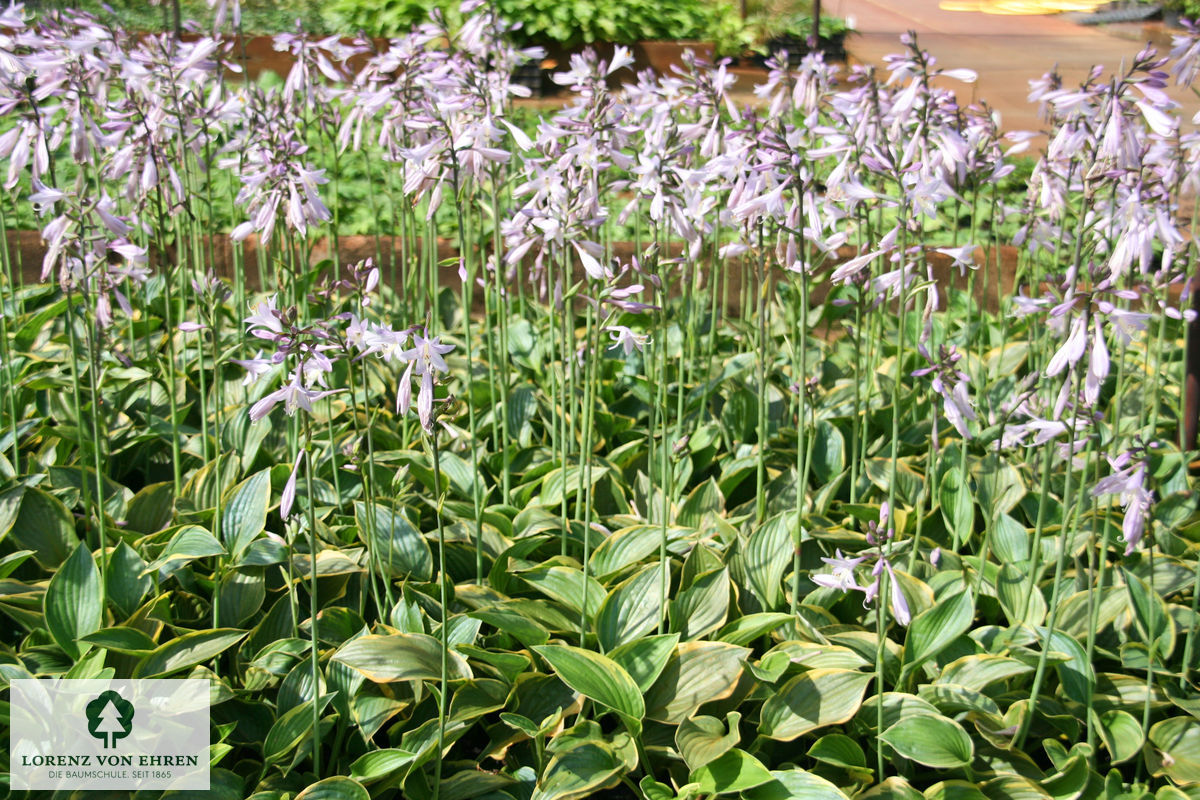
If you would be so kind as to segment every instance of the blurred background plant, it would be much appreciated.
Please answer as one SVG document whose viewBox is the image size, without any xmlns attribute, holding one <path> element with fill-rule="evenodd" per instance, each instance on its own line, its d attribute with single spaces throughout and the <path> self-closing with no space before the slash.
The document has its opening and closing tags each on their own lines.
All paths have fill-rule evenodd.
<svg viewBox="0 0 1200 800">
<path fill-rule="evenodd" d="M 782 37 L 806 38 L 812 26 L 812 9 L 809 0 L 748 0 L 744 3 L 727 0 L 678 0 L 665 4 L 647 0 L 492 0 L 499 15 L 522 25 L 516 36 L 519 44 L 573 48 L 599 43 L 631 45 L 641 41 L 677 40 L 711 42 L 718 57 L 739 57 L 753 52 L 770 53 L 772 40 Z M 455 0 L 299 0 L 243 0 L 242 29 L 249 34 L 266 34 L 295 30 L 298 22 L 308 33 L 352 35 L 359 32 L 378 38 L 402 35 L 427 19 L 432 8 L 440 9 L 453 29 L 459 17 Z M 149 3 L 136 0 L 79 0 L 42 4 L 41 10 L 76 7 L 130 30 L 169 30 L 174 26 L 171 0 L 155 0 Z M 204 0 L 179 0 L 181 18 L 194 20 L 204 29 L 212 24 L 213 11 Z M 833 40 L 848 29 L 844 20 L 822 13 L 821 37 Z"/>
</svg>

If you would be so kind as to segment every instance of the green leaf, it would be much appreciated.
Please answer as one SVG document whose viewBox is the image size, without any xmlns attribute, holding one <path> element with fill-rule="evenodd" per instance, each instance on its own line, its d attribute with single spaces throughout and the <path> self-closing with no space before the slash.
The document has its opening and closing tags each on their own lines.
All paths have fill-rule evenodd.
<svg viewBox="0 0 1200 800">
<path fill-rule="evenodd" d="M 51 579 L 44 598 L 44 609 L 46 625 L 54 639 L 72 660 L 78 659 L 81 652 L 76 642 L 79 638 L 95 631 L 100 627 L 102 616 L 102 590 L 99 572 L 96 567 L 90 549 L 81 541 Z"/>
<path fill-rule="evenodd" d="M 704 794 L 729 794 L 751 789 L 773 780 L 773 776 L 762 763 L 744 751 L 736 749 L 725 753 L 713 761 L 693 771 L 689 781 L 699 784 L 699 791 Z"/>
<path fill-rule="evenodd" d="M 304 703 L 293 708 L 276 719 L 262 744 L 262 752 L 264 760 L 268 765 L 284 760 L 313 730 L 313 711 L 311 703 Z M 332 696 L 327 694 L 318 699 L 318 709 L 322 712 Z"/>
<path fill-rule="evenodd" d="M 414 754 L 397 748 L 389 748 L 369 751 L 354 761 L 350 769 L 350 776 L 362 783 L 369 783 L 387 778 L 403 769 L 414 760 Z"/>
<path fill-rule="evenodd" d="M 974 531 L 974 504 L 969 488 L 965 483 L 962 474 L 953 466 L 944 473 L 939 490 L 939 499 L 941 512 L 947 528 L 958 544 L 969 540 Z"/>
<path fill-rule="evenodd" d="M 101 629 L 80 638 L 81 640 L 98 647 L 122 653 L 143 656 L 156 649 L 157 645 L 148 635 L 139 629 L 128 627 L 113 627 Z"/>
<path fill-rule="evenodd" d="M 845 440 L 839 429 L 828 420 L 819 420 L 814 431 L 815 438 L 811 463 L 813 474 L 819 484 L 828 484 L 846 468 L 845 454 L 846 448 Z"/>
<path fill-rule="evenodd" d="M 719 630 L 715 638 L 720 641 L 743 646 L 748 645 L 760 637 L 793 620 L 793 615 L 779 612 L 762 612 L 741 617 L 729 623 Z"/>
<path fill-rule="evenodd" d="M 153 585 L 151 578 L 145 574 L 146 563 L 138 553 L 123 540 L 109 555 L 105 576 L 106 598 L 125 617 L 131 616 Z"/>
<path fill-rule="evenodd" d="M 679 640 L 679 634 L 672 633 L 643 637 L 610 651 L 607 656 L 620 665 L 628 672 L 643 693 L 648 691 L 660 675 L 671 657 Z"/>
<path fill-rule="evenodd" d="M 1177 784 L 1188 785 L 1200 783 L 1200 722 L 1191 717 L 1171 717 L 1157 723 L 1150 728 L 1149 739 L 1154 748 L 1146 750 L 1148 764 L 1155 775 L 1164 774 Z"/>
<path fill-rule="evenodd" d="M 729 610 L 730 585 L 728 568 L 722 568 L 700 576 L 671 603 L 672 629 L 678 629 L 684 640 L 696 639 L 723 625 Z"/>
<path fill-rule="evenodd" d="M 357 781 L 351 778 L 343 776 L 335 776 L 318 781 L 308 786 L 296 796 L 294 800 L 370 800 L 370 795 L 364 787 Z"/>
<path fill-rule="evenodd" d="M 411 680 L 439 680 L 441 673 L 441 642 L 432 636 L 416 633 L 401 633 L 384 636 L 370 635 L 351 640 L 338 649 L 332 657 L 359 672 L 375 683 L 383 683 Z M 448 654 L 448 676 L 451 681 L 473 677 L 469 664 L 457 653 L 451 650 Z"/>
<path fill-rule="evenodd" d="M 638 571 L 635 575 L 616 586 L 601 606 L 596 618 L 596 631 L 602 650 L 608 651 L 618 646 L 637 639 L 657 626 L 662 610 L 660 591 L 663 580 L 663 566 L 656 562 Z"/>
<path fill-rule="evenodd" d="M 741 677 L 750 649 L 718 642 L 696 641 L 679 644 L 656 681 L 645 694 L 647 718 L 670 724 L 677 724 L 690 717 L 702 704 L 727 697 L 733 693 Z"/>
<path fill-rule="evenodd" d="M 710 478 L 695 488 L 682 504 L 676 518 L 677 524 L 690 528 L 700 528 L 707 513 L 720 513 L 724 507 L 724 499 L 715 480 Z"/>
<path fill-rule="evenodd" d="M 221 535 L 230 553 L 236 557 L 253 539 L 262 533 L 265 527 L 268 506 L 270 499 L 270 469 L 264 469 L 243 481 L 232 489 L 225 500 L 221 520 Z"/>
<path fill-rule="evenodd" d="M 210 660 L 238 642 L 247 635 L 246 631 L 216 628 L 216 629 L 193 631 L 165 643 L 157 648 L 140 662 L 135 669 L 133 678 L 148 678 L 165 676 Z"/>
<path fill-rule="evenodd" d="M 832 783 L 817 775 L 798 768 L 786 770 L 774 770 L 770 773 L 773 780 L 743 792 L 743 799 L 748 800 L 796 800 L 800 798 L 804 800 L 846 800 L 846 795 Z M 913 793 L 920 799 L 919 793 Z"/>
<path fill-rule="evenodd" d="M 590 565 L 594 574 L 603 578 L 641 561 L 652 553 L 657 552 L 660 546 L 662 533 L 660 526 L 637 525 L 617 530 L 597 546 L 591 557 Z"/>
<path fill-rule="evenodd" d="M 1154 655 L 1160 663 L 1164 663 L 1174 650 L 1175 642 L 1175 625 L 1165 603 L 1160 595 L 1143 580 L 1128 570 L 1123 568 L 1123 572 L 1136 626 L 1142 642 L 1154 650 Z"/>
<path fill-rule="evenodd" d="M 603 587 L 591 576 L 585 578 L 581 570 L 560 566 L 536 567 L 521 573 L 519 577 L 541 592 L 577 615 L 583 610 L 586 592 L 586 616 L 589 621 L 594 619 L 595 615 L 606 596 Z"/>
<path fill-rule="evenodd" d="M 379 503 L 374 504 L 374 515 L 370 514 L 366 503 L 355 503 L 355 515 L 360 535 L 372 551 L 378 564 L 393 578 L 412 578 L 424 581 L 430 580 L 433 573 L 433 557 L 428 541 L 404 516 Z"/>
<path fill-rule="evenodd" d="M 183 525 L 175 532 L 162 552 L 143 572 L 144 576 L 158 572 L 163 576 L 169 575 L 191 561 L 201 558 L 224 555 L 226 550 L 208 531 L 198 525 Z"/>
<path fill-rule="evenodd" d="M 549 631 L 538 623 L 515 610 L 499 606 L 495 606 L 470 612 L 470 616 L 495 627 L 499 630 L 512 636 L 524 645 L 529 646 L 547 643 L 550 637 Z"/>
<path fill-rule="evenodd" d="M 990 453 L 983 458 L 974 461 L 970 468 L 975 481 L 977 501 L 982 509 L 997 509 L 1003 513 L 1011 512 L 1027 492 L 1019 472 L 1006 459 L 994 453 Z"/>
<path fill-rule="evenodd" d="M 145 534 L 155 533 L 169 525 L 174 511 L 173 483 L 168 481 L 148 485 L 139 490 L 130 501 L 126 517 L 127 529 Z"/>
<path fill-rule="evenodd" d="M 965 656 L 946 665 L 934 682 L 963 686 L 972 690 L 981 691 L 995 682 L 1032 673 L 1034 668 L 1016 659 L 1008 657 L 982 654 Z"/>
<path fill-rule="evenodd" d="M 1041 590 L 1035 587 L 1031 587 L 1028 575 L 1019 567 L 1012 563 L 1003 563 L 996 580 L 996 593 L 1002 609 L 1012 627 L 1021 624 L 1032 626 L 1040 625 L 1045 619 L 1048 610 L 1045 598 Z M 1021 610 L 1025 609 L 1025 617 L 1021 617 Z"/>
<path fill-rule="evenodd" d="M 934 607 L 920 614 L 911 621 L 906 638 L 904 652 L 905 656 L 904 673 L 910 673 L 927 660 L 934 657 L 953 641 L 968 630 L 974 618 L 974 606 L 971 591 L 963 590 L 949 597 L 939 600 Z"/>
<path fill-rule="evenodd" d="M 764 611 L 769 611 L 779 604 L 782 597 L 782 578 L 787 568 L 791 565 L 793 552 L 792 531 L 795 527 L 795 514 L 788 513 L 772 518 L 752 534 L 742 554 L 745 574 L 750 587 L 761 603 Z"/>
<path fill-rule="evenodd" d="M 762 706 L 759 728 L 760 735 L 782 741 L 790 741 L 810 731 L 824 726 L 843 723 L 852 718 L 861 706 L 863 694 L 874 675 L 848 670 L 823 668 L 811 670 L 793 678 L 776 693 L 769 696 Z"/>
<path fill-rule="evenodd" d="M 733 711 L 728 714 L 728 727 L 717 718 L 704 715 L 698 715 L 682 721 L 676 731 L 675 740 L 676 746 L 690 769 L 694 771 L 712 762 L 736 746 L 740 740 L 739 724 L 741 716 L 739 712 Z"/>
<path fill-rule="evenodd" d="M 20 497 L 20 508 L 7 537 L 20 549 L 33 550 L 38 563 L 49 569 L 57 567 L 63 563 L 72 552 L 77 542 L 72 514 L 61 501 L 37 488 L 29 487 L 4 494 L 5 498 Z"/>
<path fill-rule="evenodd" d="M 902 719 L 884 732 L 880 738 L 891 746 L 899 755 L 921 764 L 938 769 L 949 769 L 969 765 L 974 755 L 974 744 L 967 733 L 957 722 L 940 715 L 917 715 Z"/>
<path fill-rule="evenodd" d="M 626 718 L 640 722 L 645 715 L 645 707 L 641 691 L 628 672 L 613 660 L 597 653 L 567 645 L 544 645 L 531 648 L 547 661 L 559 676 L 569 687 L 599 703 L 613 709 Z"/>
<path fill-rule="evenodd" d="M 605 787 L 613 785 L 632 768 L 628 761 L 609 744 L 600 740 L 587 740 L 554 755 L 529 800 L 574 800 L 585 797 Z"/>
<path fill-rule="evenodd" d="M 1106 747 L 1109 751 L 1111 764 L 1119 764 L 1132 758 L 1141 750 L 1144 739 L 1144 733 L 1139 722 L 1133 715 L 1123 710 L 1113 709 L 1095 717 L 1095 726 L 1099 731 Z"/>
<path fill-rule="evenodd" d="M 252 571 L 230 570 L 225 573 L 218 588 L 219 608 L 218 624 L 228 627 L 236 626 L 244 622 L 260 610 L 265 599 L 265 579 L 261 569 L 253 569 Z"/>
<path fill-rule="evenodd" d="M 860 745 L 854 740 L 843 734 L 829 734 L 820 738 L 810 749 L 808 753 L 810 757 L 822 762 L 847 769 L 866 768 L 866 757 Z"/>
</svg>

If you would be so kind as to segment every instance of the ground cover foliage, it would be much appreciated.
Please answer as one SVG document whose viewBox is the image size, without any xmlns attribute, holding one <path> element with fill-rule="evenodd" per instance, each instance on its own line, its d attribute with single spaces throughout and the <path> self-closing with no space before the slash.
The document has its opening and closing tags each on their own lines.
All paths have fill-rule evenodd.
<svg viewBox="0 0 1200 800">
<path fill-rule="evenodd" d="M 6 221 L 32 206 L 47 246 L 42 264 L 6 263 L 0 333 L 0 678 L 193 676 L 213 683 L 213 798 L 701 798 L 1194 798 L 1200 795 L 1200 703 L 1195 686 L 1199 518 L 1179 437 L 1185 326 L 1178 290 L 1196 255 L 1180 199 L 1197 188 L 1197 135 L 1163 92 L 1167 80 L 1192 80 L 1200 45 L 1188 30 L 1168 62 L 1147 50 L 1072 87 L 1051 74 L 1032 88 L 1048 131 L 1019 203 L 1002 191 L 1029 136 L 1001 133 L 985 106 L 960 107 L 948 87 L 973 75 L 939 67 L 908 37 L 885 75 L 808 60 L 796 71 L 773 69 L 751 109 L 732 101 L 725 69 L 700 63 L 610 90 L 628 56 L 576 58 L 558 79 L 576 98 L 532 127 L 511 124 L 512 68 L 526 59 L 487 8 L 467 6 L 456 30 L 434 20 L 347 68 L 359 45 L 280 36 L 298 64 L 279 87 L 246 84 L 218 68 L 238 56 L 224 38 L 134 38 L 81 15 L 0 16 Z M 316 261 L 313 246 L 355 210 L 324 202 L 345 168 L 371 176 L 364 204 L 404 232 L 369 262 Z M 231 275 L 213 275 L 214 232 L 235 242 Z M 436 214 L 452 213 L 455 256 L 439 258 Z M 215 191 L 240 214 L 220 232 Z M 974 300 L 985 285 L 1001 300 L 998 314 Z"/>
</svg>

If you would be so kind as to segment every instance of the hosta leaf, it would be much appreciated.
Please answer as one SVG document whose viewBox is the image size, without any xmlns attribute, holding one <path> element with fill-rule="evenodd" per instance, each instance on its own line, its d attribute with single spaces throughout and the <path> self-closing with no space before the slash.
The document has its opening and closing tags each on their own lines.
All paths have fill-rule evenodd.
<svg viewBox="0 0 1200 800">
<path fill-rule="evenodd" d="M 991 540 L 993 550 L 1000 563 L 1016 565 L 1021 564 L 1030 558 L 1031 533 L 1013 517 L 1004 513 L 997 515 L 992 531 Z"/>
<path fill-rule="evenodd" d="M 696 639 L 719 627 L 725 622 L 729 608 L 730 583 L 728 569 L 723 568 L 702 575 L 671 604 L 672 628 L 678 630 L 684 640 Z"/>
<path fill-rule="evenodd" d="M 1109 752 L 1111 763 L 1118 764 L 1128 760 L 1136 755 L 1141 749 L 1145 738 L 1139 721 L 1130 713 L 1120 710 L 1111 710 L 1096 716 L 1094 721 Z"/>
<path fill-rule="evenodd" d="M 940 684 L 952 684 L 979 691 L 996 682 L 1019 676 L 1030 674 L 1034 671 L 1033 667 L 1013 658 L 993 655 L 970 655 L 956 660 L 946 665 L 934 682 Z"/>
<path fill-rule="evenodd" d="M 974 617 L 974 604 L 971 591 L 965 590 L 949 597 L 940 599 L 934 607 L 914 618 L 909 627 L 905 642 L 905 672 L 910 673 L 925 661 L 934 657 L 953 641 L 968 630 Z"/>
<path fill-rule="evenodd" d="M 574 690 L 616 711 L 625 718 L 639 721 L 645 716 L 645 707 L 641 691 L 630 675 L 615 661 L 597 653 L 567 645 L 545 645 L 531 648 L 547 661 L 562 680 Z"/>
<path fill-rule="evenodd" d="M 236 556 L 256 537 L 262 533 L 265 527 L 267 511 L 270 499 L 270 469 L 264 469 L 243 481 L 231 490 L 224 502 L 221 520 L 221 537 L 230 553 Z"/>
<path fill-rule="evenodd" d="M 377 563 L 393 578 L 413 578 L 425 581 L 430 580 L 433 573 L 433 557 L 428 541 L 404 516 L 381 504 L 373 504 L 373 517 L 367 503 L 355 503 L 355 514 L 360 536 L 372 551 Z"/>
<path fill-rule="evenodd" d="M 1039 589 L 1030 586 L 1028 575 L 1012 563 L 1004 563 L 1001 568 L 996 580 L 996 594 L 1010 625 L 1038 626 L 1043 622 L 1048 610 L 1045 598 Z M 1020 616 L 1024 610 L 1024 617 Z"/>
<path fill-rule="evenodd" d="M 974 752 L 974 745 L 969 735 L 957 722 L 939 715 L 916 715 L 901 720 L 886 730 L 880 738 L 887 743 L 901 756 L 936 769 L 950 769 L 967 765 L 971 762 Z"/>
<path fill-rule="evenodd" d="M 596 619 L 596 631 L 602 649 L 608 651 L 620 645 L 634 640 L 656 627 L 661 617 L 664 598 L 660 596 L 663 579 L 663 567 L 656 562 L 642 569 L 633 576 L 615 587 L 601 606 Z"/>
<path fill-rule="evenodd" d="M 500 631 L 510 635 L 526 646 L 544 644 L 549 640 L 550 634 L 543 626 L 514 610 L 500 606 L 470 612 L 470 616 L 496 628 Z"/>
<path fill-rule="evenodd" d="M 854 740 L 843 734 L 829 734 L 820 738 L 810 749 L 808 753 L 810 757 L 828 764 L 848 769 L 866 768 L 866 757 L 860 745 Z"/>
<path fill-rule="evenodd" d="M 982 508 L 990 510 L 997 509 L 1005 514 L 1011 512 L 1027 492 L 1019 472 L 1005 458 L 991 452 L 987 456 L 974 462 L 970 468 L 975 480 L 976 498 Z"/>
<path fill-rule="evenodd" d="M 145 486 L 135 494 L 129 503 L 126 519 L 128 529 L 145 534 L 155 533 L 169 525 L 174 511 L 173 483 L 169 482 L 162 482 Z"/>
<path fill-rule="evenodd" d="M 142 573 L 147 575 L 157 572 L 162 576 L 166 576 L 188 563 L 199 558 L 223 555 L 226 549 L 204 528 L 194 525 L 184 525 L 175 532 L 162 552 Z"/>
<path fill-rule="evenodd" d="M 537 785 L 530 800 L 572 800 L 585 797 L 602 788 L 615 784 L 632 766 L 609 744 L 600 739 L 582 742 L 564 751 L 554 755 Z"/>
<path fill-rule="evenodd" d="M 1164 774 L 1177 784 L 1189 786 L 1200 783 L 1200 722 L 1190 717 L 1172 717 L 1154 724 L 1150 729 L 1148 738 L 1154 749 L 1146 751 L 1148 763 L 1155 775 Z"/>
<path fill-rule="evenodd" d="M 853 717 L 861 705 L 863 693 L 874 676 L 870 674 L 840 669 L 814 669 L 793 678 L 763 703 L 758 733 L 771 739 L 790 741 L 814 729 L 847 721 Z"/>
<path fill-rule="evenodd" d="M 1047 800 L 1050 796 L 1039 786 L 1027 777 L 1016 775 L 1002 775 L 983 784 L 982 789 L 985 796 L 988 800 Z"/>
<path fill-rule="evenodd" d="M 306 703 L 293 708 L 275 720 L 262 744 L 262 752 L 265 762 L 269 764 L 282 761 L 313 731 L 313 710 L 311 704 Z M 317 706 L 322 712 L 330 699 L 330 695 L 325 695 L 318 700 Z"/>
<path fill-rule="evenodd" d="M 72 552 L 77 540 L 72 514 L 61 501 L 37 488 L 29 487 L 4 494 L 4 498 L 20 497 L 20 508 L 8 534 L 7 538 L 19 548 L 34 551 L 36 560 L 45 568 L 55 568 L 62 564 Z"/>
<path fill-rule="evenodd" d="M 337 650 L 332 657 L 358 671 L 375 683 L 383 683 L 411 680 L 439 680 L 441 673 L 441 642 L 432 636 L 416 633 L 385 635 L 368 635 L 349 641 Z M 470 667 L 458 652 L 450 651 L 448 655 L 448 676 L 451 681 L 473 677 Z"/>
<path fill-rule="evenodd" d="M 695 488 L 686 499 L 680 508 L 676 518 L 677 524 L 690 528 L 700 528 L 706 514 L 711 513 L 719 513 L 724 507 L 724 500 L 715 480 L 711 478 Z"/>
<path fill-rule="evenodd" d="M 660 675 L 651 688 L 645 694 L 647 718 L 671 724 L 678 724 L 693 714 L 697 708 L 705 703 L 726 697 L 733 693 L 742 674 L 750 649 L 717 642 L 698 641 L 679 644 Z"/>
<path fill-rule="evenodd" d="M 958 469 L 952 466 L 943 475 L 939 489 L 939 501 L 941 512 L 947 528 L 954 538 L 954 542 L 965 542 L 969 540 L 974 531 L 974 502 L 963 476 Z"/>
<path fill-rule="evenodd" d="M 1095 681 L 1094 672 L 1083 648 L 1075 639 L 1059 631 L 1053 631 L 1049 637 L 1049 651 L 1065 654 L 1066 658 L 1055 665 L 1064 694 L 1075 702 L 1086 703 L 1088 696 L 1088 686 Z M 1046 630 L 1038 629 L 1038 636 L 1045 636 Z"/>
<path fill-rule="evenodd" d="M 812 451 L 812 470 L 818 484 L 827 484 L 845 469 L 846 462 L 845 455 L 846 448 L 845 439 L 839 429 L 827 420 L 819 420 L 813 433 L 816 437 Z"/>
<path fill-rule="evenodd" d="M 770 773 L 772 780 L 743 792 L 742 796 L 747 800 L 795 800 L 799 798 L 806 800 L 847 800 L 847 796 L 831 782 L 817 775 L 798 768 L 786 770 L 774 770 Z M 914 793 L 920 799 L 920 794 Z M 861 798 L 866 795 L 856 795 Z"/>
<path fill-rule="evenodd" d="M 923 794 L 925 800 L 990 800 L 975 783 L 958 780 L 950 780 L 948 781 L 940 781 L 929 787 Z"/>
<path fill-rule="evenodd" d="M 696 770 L 713 761 L 737 745 L 740 740 L 739 724 L 741 716 L 736 710 L 728 715 L 728 731 L 725 723 L 714 717 L 698 715 L 681 722 L 676 731 L 675 742 L 680 753 L 691 770 Z"/>
<path fill-rule="evenodd" d="M 439 800 L 475 800 L 475 798 L 494 798 L 507 796 L 502 790 L 516 785 L 517 781 L 507 775 L 479 770 L 460 770 L 441 782 L 438 794 Z"/>
<path fill-rule="evenodd" d="M 145 655 L 157 648 L 157 644 L 144 631 L 131 627 L 115 627 L 101 629 L 80 638 L 84 641 L 101 648 L 123 653 L 131 653 L 139 655 Z"/>
<path fill-rule="evenodd" d="M 134 670 L 134 678 L 148 678 L 164 676 L 190 668 L 213 658 L 235 644 L 247 635 L 246 631 L 216 628 L 208 630 L 193 631 L 171 640 L 160 646 L 142 660 Z"/>
<path fill-rule="evenodd" d="M 102 618 L 102 589 L 99 571 L 96 566 L 90 549 L 81 541 L 51 579 L 44 598 L 44 609 L 46 625 L 55 641 L 73 659 L 77 659 L 81 653 L 76 643 L 79 638 L 99 629 Z"/>
<path fill-rule="evenodd" d="M 370 795 L 364 787 L 357 781 L 351 778 L 343 776 L 335 776 L 318 781 L 308 786 L 296 796 L 295 800 L 370 800 Z"/>
<path fill-rule="evenodd" d="M 1059 771 L 1042 782 L 1042 788 L 1056 800 L 1076 800 L 1089 783 L 1089 769 L 1087 759 L 1082 755 L 1075 755 L 1066 760 Z"/>
<path fill-rule="evenodd" d="M 657 679 L 674 653 L 679 640 L 679 634 L 662 634 L 653 636 L 642 637 L 610 651 L 607 656 L 620 665 L 627 671 L 642 692 L 647 692 Z"/>
<path fill-rule="evenodd" d="M 151 578 L 144 573 L 147 565 L 140 555 L 123 540 L 111 553 L 106 567 L 105 582 L 107 600 L 126 618 L 133 614 L 146 594 L 154 586 Z"/>
<path fill-rule="evenodd" d="M 793 615 L 777 612 L 762 612 L 741 617 L 725 625 L 715 636 L 717 640 L 737 645 L 748 645 L 756 639 L 793 620 Z"/>
<path fill-rule="evenodd" d="M 521 573 L 520 577 L 536 589 L 579 616 L 586 604 L 586 618 L 592 620 L 606 596 L 603 587 L 591 576 L 585 578 L 581 570 L 560 566 L 536 567 Z"/>
<path fill-rule="evenodd" d="M 1143 580 L 1125 568 L 1123 572 L 1137 630 L 1143 643 L 1154 648 L 1154 656 L 1161 663 L 1172 654 L 1175 644 L 1175 625 L 1165 603 L 1160 595 Z"/>
<path fill-rule="evenodd" d="M 218 589 L 219 608 L 218 623 L 227 627 L 234 627 L 244 622 L 260 610 L 265 599 L 265 579 L 260 568 L 251 571 L 229 570 L 224 576 Z"/>
<path fill-rule="evenodd" d="M 414 755 L 409 752 L 395 748 L 369 751 L 353 762 L 350 769 L 350 776 L 362 783 L 369 783 L 387 778 L 403 769 L 413 761 Z"/>
<path fill-rule="evenodd" d="M 729 750 L 711 762 L 694 770 L 690 777 L 690 781 L 698 784 L 699 791 L 704 794 L 732 794 L 756 787 L 773 780 L 773 776 L 760 761 L 742 750 Z"/>
<path fill-rule="evenodd" d="M 791 565 L 793 552 L 792 533 L 796 522 L 794 514 L 783 514 L 769 520 L 751 535 L 741 556 L 747 581 L 751 589 L 758 598 L 765 611 L 770 611 L 780 602 L 782 595 L 782 578 L 787 568 Z"/>
<path fill-rule="evenodd" d="M 660 526 L 637 525 L 618 530 L 598 545 L 593 553 L 590 564 L 594 574 L 604 577 L 640 561 L 659 550 L 663 531 Z"/>
<path fill-rule="evenodd" d="M 855 796 L 855 800 L 924 800 L 923 795 L 917 791 L 903 778 L 897 776 L 893 776 Z"/>
</svg>

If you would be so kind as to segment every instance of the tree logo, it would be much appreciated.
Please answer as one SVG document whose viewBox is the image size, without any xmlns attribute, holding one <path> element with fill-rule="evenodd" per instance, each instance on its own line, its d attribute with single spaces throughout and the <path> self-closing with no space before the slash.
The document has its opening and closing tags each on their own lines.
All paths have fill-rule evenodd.
<svg viewBox="0 0 1200 800">
<path fill-rule="evenodd" d="M 116 740 L 124 738 L 130 734 L 135 711 L 133 705 L 114 690 L 109 690 L 102 693 L 86 706 L 85 712 L 88 723 L 88 731 L 91 736 L 101 740 L 106 748 L 114 748 Z"/>
</svg>

